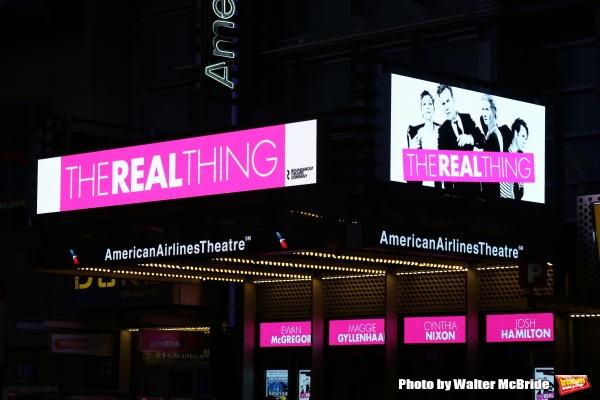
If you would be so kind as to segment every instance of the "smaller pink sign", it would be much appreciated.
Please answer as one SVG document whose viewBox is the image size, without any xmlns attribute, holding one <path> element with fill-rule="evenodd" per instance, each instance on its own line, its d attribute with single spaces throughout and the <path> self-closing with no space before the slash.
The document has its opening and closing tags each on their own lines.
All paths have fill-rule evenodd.
<svg viewBox="0 0 600 400">
<path fill-rule="evenodd" d="M 385 320 L 382 318 L 378 319 L 339 320 L 329 321 L 329 345 L 333 346 L 344 345 L 368 345 L 385 344 Z"/>
<path fill-rule="evenodd" d="M 311 346 L 311 321 L 301 321 L 299 322 L 276 322 L 260 323 L 260 347 L 292 347 Z"/>
<path fill-rule="evenodd" d="M 486 342 L 529 342 L 550 341 L 554 341 L 554 318 L 552 313 L 535 313 L 533 314 L 522 314 L 486 315 Z"/>
<path fill-rule="evenodd" d="M 449 343 L 466 343 L 466 318 L 463 316 L 446 316 L 444 317 L 408 317 L 404 319 L 404 344 Z"/>
</svg>

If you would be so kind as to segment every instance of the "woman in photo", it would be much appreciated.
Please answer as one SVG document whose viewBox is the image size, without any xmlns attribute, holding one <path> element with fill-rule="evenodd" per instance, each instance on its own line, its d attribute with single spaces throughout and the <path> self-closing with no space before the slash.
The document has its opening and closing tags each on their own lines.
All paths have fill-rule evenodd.
<svg viewBox="0 0 600 400">
<path fill-rule="evenodd" d="M 435 102 L 433 97 L 428 90 L 424 90 L 420 95 L 420 107 L 424 123 L 414 126 L 409 126 L 407 131 L 408 149 L 415 149 L 438 150 L 438 129 L 440 125 L 432 120 L 435 112 Z M 420 186 L 434 186 L 434 182 L 429 181 L 423 182 L 414 182 L 408 182 Z M 441 182 L 435 182 L 435 187 L 441 187 Z"/>
<path fill-rule="evenodd" d="M 509 127 L 505 125 L 499 127 L 497 121 L 497 108 L 493 96 L 488 94 L 484 94 L 481 99 L 482 109 L 482 113 L 480 120 L 484 134 L 486 136 L 483 150 L 491 152 L 504 152 L 508 151 L 508 147 L 512 139 L 511 131 Z M 482 184 L 482 190 L 484 198 L 493 199 L 503 197 L 508 198 L 510 195 L 510 184 L 506 183 L 487 182 Z"/>
</svg>

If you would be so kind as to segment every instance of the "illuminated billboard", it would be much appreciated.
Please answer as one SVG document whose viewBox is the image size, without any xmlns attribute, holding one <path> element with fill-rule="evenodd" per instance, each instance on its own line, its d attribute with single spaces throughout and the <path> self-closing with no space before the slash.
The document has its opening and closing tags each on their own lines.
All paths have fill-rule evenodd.
<svg viewBox="0 0 600 400">
<path fill-rule="evenodd" d="M 329 326 L 329 346 L 362 345 L 385 344 L 385 321 L 382 317 L 378 319 L 337 320 L 330 321 Z"/>
<path fill-rule="evenodd" d="M 486 315 L 486 342 L 529 342 L 554 341 L 554 318 L 552 313 L 535 313 L 533 314 L 522 314 Z"/>
<path fill-rule="evenodd" d="M 74 155 L 38 160 L 38 214 L 176 199 L 311 184 L 316 183 L 317 165 L 317 120 L 307 121 L 225 133 Z"/>
<path fill-rule="evenodd" d="M 444 317 L 408 317 L 404 318 L 404 344 L 410 344 L 448 343 L 466 343 L 466 318 L 463 316 L 446 316 Z"/>
<path fill-rule="evenodd" d="M 398 75 L 390 75 L 390 148 L 389 175 L 391 181 L 408 183 L 413 186 L 430 186 L 446 194 L 491 199 L 506 198 L 541 203 L 545 203 L 545 107 L 538 105 L 436 83 Z"/>
<path fill-rule="evenodd" d="M 592 210 L 592 215 L 594 230 L 594 237 L 598 252 L 598 256 L 600 257 L 600 203 L 593 203 L 591 204 Z"/>
<path fill-rule="evenodd" d="M 299 321 L 297 322 L 268 322 L 260 323 L 260 347 L 302 347 L 311 346 L 311 321 Z"/>
</svg>

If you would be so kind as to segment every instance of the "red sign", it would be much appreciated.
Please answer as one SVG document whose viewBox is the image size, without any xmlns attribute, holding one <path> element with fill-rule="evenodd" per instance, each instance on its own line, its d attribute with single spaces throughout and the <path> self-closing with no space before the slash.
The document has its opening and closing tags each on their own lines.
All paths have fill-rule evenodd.
<svg viewBox="0 0 600 400">
<path fill-rule="evenodd" d="M 560 395 L 564 395 L 573 393 L 582 390 L 586 389 L 591 388 L 587 375 L 555 375 L 556 381 L 557 381 Z"/>
<path fill-rule="evenodd" d="M 140 351 L 145 352 L 158 352 L 167 353 L 172 352 L 176 353 L 181 352 L 202 352 L 203 348 L 203 333 L 170 331 L 162 331 L 142 330 L 140 333 Z"/>
<path fill-rule="evenodd" d="M 87 334 L 76 335 L 68 334 L 61 334 L 51 333 L 51 353 L 62 353 L 86 355 L 112 356 L 113 352 L 113 335 Z"/>
<path fill-rule="evenodd" d="M 525 287 L 547 287 L 547 264 L 544 262 L 529 262 L 525 261 L 520 263 L 519 268 L 519 285 Z"/>
<path fill-rule="evenodd" d="M 82 338 L 73 337 L 71 338 L 60 338 L 54 339 L 54 346 L 57 350 L 78 349 L 88 349 L 90 344 L 89 338 Z"/>
<path fill-rule="evenodd" d="M 140 333 L 140 351 L 145 352 L 178 352 L 180 347 L 179 336 L 179 332 L 167 331 L 154 331 L 142 330 Z"/>
</svg>

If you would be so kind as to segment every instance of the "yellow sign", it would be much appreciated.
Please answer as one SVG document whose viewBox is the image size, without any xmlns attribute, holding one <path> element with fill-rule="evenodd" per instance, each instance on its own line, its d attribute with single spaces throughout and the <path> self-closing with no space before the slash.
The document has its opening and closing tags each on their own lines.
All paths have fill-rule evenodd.
<svg viewBox="0 0 600 400">
<path fill-rule="evenodd" d="M 95 280 L 96 280 L 98 288 L 109 288 L 114 287 L 116 283 L 116 279 L 104 280 L 103 278 L 99 277 L 95 279 L 93 277 L 84 277 L 74 276 L 74 286 L 75 290 L 81 290 L 90 288 Z M 121 286 L 127 286 L 129 283 L 135 286 L 139 286 L 140 282 L 136 280 L 127 280 L 123 279 L 121 282 Z M 151 285 L 160 284 L 160 282 L 145 281 L 141 284 L 146 285 Z"/>
</svg>

